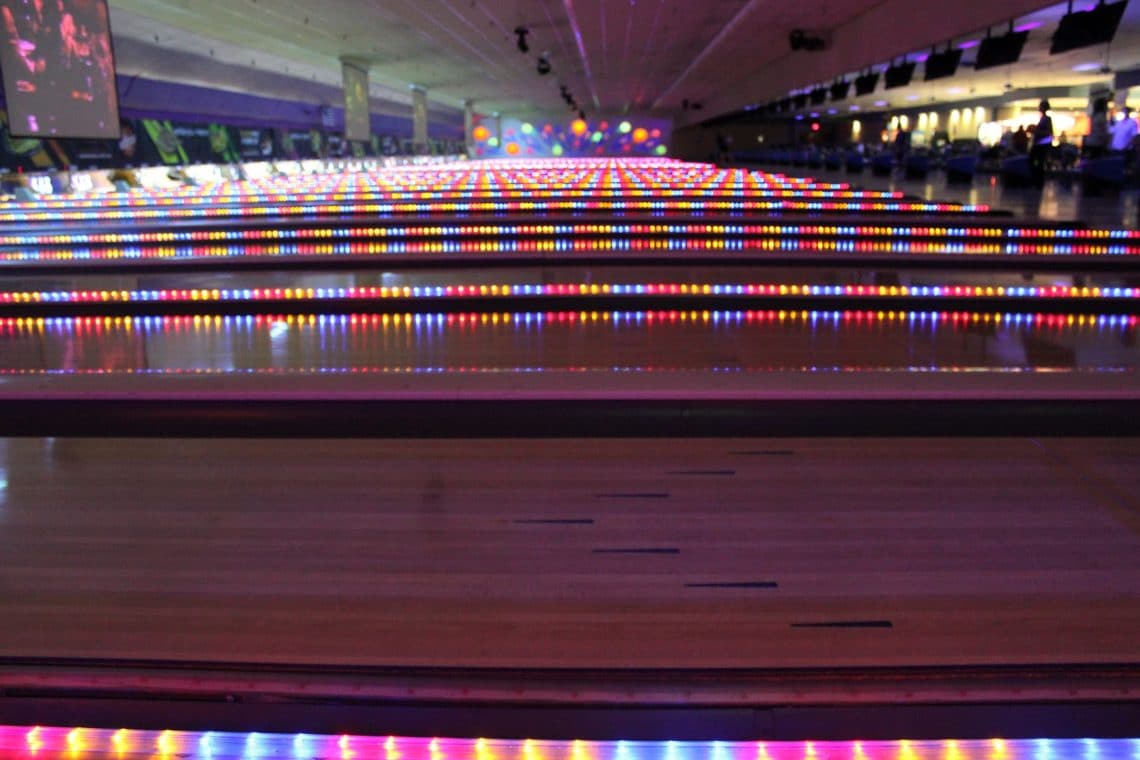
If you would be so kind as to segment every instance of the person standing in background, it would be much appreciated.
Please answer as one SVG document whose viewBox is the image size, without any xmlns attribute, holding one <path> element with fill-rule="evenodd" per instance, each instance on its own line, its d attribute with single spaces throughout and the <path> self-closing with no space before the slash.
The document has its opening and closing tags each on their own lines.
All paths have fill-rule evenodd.
<svg viewBox="0 0 1140 760">
<path fill-rule="evenodd" d="M 1052 120 L 1048 113 L 1051 107 L 1049 100 L 1042 100 L 1039 105 L 1040 119 L 1033 132 L 1032 143 L 1029 157 L 1034 181 L 1037 187 L 1043 187 L 1044 183 L 1047 162 L 1052 150 L 1052 145 L 1054 136 Z"/>
<path fill-rule="evenodd" d="M 1090 131 L 1082 143 L 1082 152 L 1085 158 L 1099 158 L 1107 150 L 1109 141 L 1109 131 L 1107 117 L 1107 99 L 1098 97 L 1093 103 L 1090 118 Z"/>
<path fill-rule="evenodd" d="M 1122 153 L 1130 150 L 1138 132 L 1137 122 L 1132 117 L 1132 108 L 1124 107 L 1122 118 L 1112 126 L 1111 148 L 1112 152 Z"/>
</svg>

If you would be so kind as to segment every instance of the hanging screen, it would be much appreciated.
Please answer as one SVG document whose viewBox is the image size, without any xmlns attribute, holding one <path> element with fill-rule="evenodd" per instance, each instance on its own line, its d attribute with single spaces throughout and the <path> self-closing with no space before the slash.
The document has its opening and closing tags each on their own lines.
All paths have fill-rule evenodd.
<svg viewBox="0 0 1140 760">
<path fill-rule="evenodd" d="M 11 131 L 16 136 L 47 136 L 89 138 L 119 138 L 120 128 L 114 62 L 106 0 L 0 0 L 5 35 L 0 50 L 0 58 Z"/>
</svg>

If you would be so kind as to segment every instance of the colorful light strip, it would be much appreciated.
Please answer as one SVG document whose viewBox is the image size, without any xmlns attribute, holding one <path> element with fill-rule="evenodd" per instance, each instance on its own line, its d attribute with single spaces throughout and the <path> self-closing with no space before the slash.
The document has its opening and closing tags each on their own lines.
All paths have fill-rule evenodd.
<svg viewBox="0 0 1140 760">
<path fill-rule="evenodd" d="M 0 265 L 11 266 L 49 264 L 69 265 L 88 262 L 119 263 L 158 263 L 175 260 L 182 262 L 237 259 L 266 260 L 301 258 L 392 256 L 461 256 L 472 259 L 489 258 L 503 259 L 510 255 L 528 257 L 611 256 L 617 259 L 669 255 L 714 259 L 733 254 L 784 256 L 848 255 L 1007 256 L 1063 257 L 1068 256 L 1132 256 L 1140 253 L 1140 242 L 1063 244 L 1042 242 L 981 242 L 973 243 L 835 239 L 831 240 L 694 237 L 684 239 L 627 237 L 615 238 L 408 241 L 239 244 L 235 245 L 143 246 L 94 248 L 72 247 L 0 251 Z"/>
<path fill-rule="evenodd" d="M 454 298 L 473 299 L 595 297 L 644 297 L 883 298 L 1053 299 L 1091 299 L 1140 300 L 1140 288 L 1125 287 L 1051 286 L 893 285 L 833 285 L 770 283 L 564 283 L 560 284 L 515 283 L 470 285 L 329 287 L 152 289 L 148 290 L 91 290 L 0 292 L 0 305 L 40 304 L 211 303 L 230 302 L 247 303 L 285 301 L 378 301 L 393 299 L 436 300 Z"/>
<path fill-rule="evenodd" d="M 605 197 L 626 194 L 637 196 L 677 193 L 701 196 L 724 196 L 786 191 L 797 193 L 844 193 L 851 197 L 900 198 L 899 192 L 853 190 L 845 183 L 821 183 L 814 180 L 740 169 L 722 169 L 706 164 L 619 159 L 600 162 L 581 160 L 506 162 L 487 161 L 427 166 L 412 166 L 364 172 L 332 172 L 273 177 L 257 180 L 226 181 L 200 186 L 179 186 L 122 193 L 94 194 L 44 199 L 42 203 L 54 207 L 86 202 L 131 206 L 141 203 L 166 202 L 175 199 L 190 203 L 203 198 L 215 203 L 228 199 L 297 198 L 317 199 L 333 194 L 357 198 L 371 194 L 376 199 L 391 199 L 393 193 L 474 195 L 486 197 L 520 193 L 539 194 L 546 192 Z"/>
<path fill-rule="evenodd" d="M 863 237 L 875 237 L 910 240 L 1024 241 L 1033 243 L 1120 242 L 1140 241 L 1140 230 L 1047 228 L 983 226 L 774 224 L 668 223 L 482 223 L 410 225 L 272 228 L 268 229 L 178 230 L 147 232 L 85 232 L 77 233 L 33 232 L 0 235 L 0 246 L 173 244 L 312 240 L 405 239 L 523 238 L 624 237 L 649 236 L 788 239 L 803 238 L 848 240 Z"/>
<path fill-rule="evenodd" d="M 0 749 L 9 757 L 65 756 L 70 758 L 126 755 L 163 758 L 291 758 L 295 760 L 815 760 L 1136 760 L 1140 751 L 1140 739 L 990 739 L 986 740 L 774 742 L 750 741 L 582 741 L 514 740 L 311 734 L 251 733 L 0 726 Z"/>
<path fill-rule="evenodd" d="M 416 328 L 429 325 L 466 327 L 507 325 L 540 326 L 544 324 L 631 323 L 739 323 L 743 324 L 794 323 L 868 324 L 893 322 L 914 324 L 959 326 L 973 324 L 1012 325 L 1042 329 L 1101 328 L 1133 328 L 1140 324 L 1140 316 L 1124 314 L 997 313 L 972 311 L 756 309 L 752 310 L 555 310 L 519 312 L 299 314 L 43 317 L 0 317 L 0 328 L 16 332 L 56 329 L 99 332 L 103 330 L 226 330 L 236 326 L 260 328 L 278 325 L 291 326 L 397 327 Z"/>
<path fill-rule="evenodd" d="M 476 201 L 446 198 L 409 202 L 376 203 L 363 198 L 350 203 L 319 202 L 299 203 L 295 200 L 276 204 L 221 206 L 213 202 L 120 210 L 114 208 L 0 211 L 0 222 L 27 224 L 85 221 L 108 222 L 163 220 L 259 218 L 263 217 L 308 218 L 349 215 L 389 216 L 463 214 L 507 214 L 524 213 L 542 215 L 561 213 L 578 214 L 586 212 L 669 214 L 808 212 L 881 213 L 919 213 L 928 214 L 973 213 L 988 211 L 986 206 L 917 201 L 849 200 L 837 199 L 803 200 L 780 198 L 769 200 L 548 200 L 538 199 L 516 200 L 495 196 L 492 200 Z"/>
</svg>

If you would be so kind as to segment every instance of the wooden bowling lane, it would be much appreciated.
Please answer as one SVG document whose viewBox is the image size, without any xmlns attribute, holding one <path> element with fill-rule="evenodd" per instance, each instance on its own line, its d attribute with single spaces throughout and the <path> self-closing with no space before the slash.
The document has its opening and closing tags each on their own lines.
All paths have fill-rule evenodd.
<svg viewBox="0 0 1140 760">
<path fill-rule="evenodd" d="M 220 440 L 0 438 L 0 657 L 75 657 L 342 665 L 573 668 L 723 668 L 1130 663 L 1140 662 L 1140 443 L 1134 439 L 496 440 Z"/>
</svg>

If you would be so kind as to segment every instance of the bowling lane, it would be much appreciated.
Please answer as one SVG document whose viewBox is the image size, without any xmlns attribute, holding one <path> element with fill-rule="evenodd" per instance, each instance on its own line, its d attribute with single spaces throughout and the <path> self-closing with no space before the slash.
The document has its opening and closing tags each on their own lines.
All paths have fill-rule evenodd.
<svg viewBox="0 0 1140 760">
<path fill-rule="evenodd" d="M 1136 439 L 815 439 L 253 440 L 0 438 L 0 494 L 0 656 L 120 658 L 264 663 L 524 667 L 723 668 L 1137 663 L 1140 659 L 1140 510 Z"/>
</svg>

